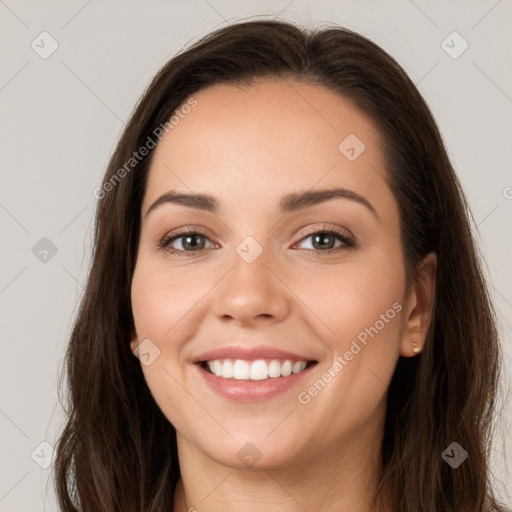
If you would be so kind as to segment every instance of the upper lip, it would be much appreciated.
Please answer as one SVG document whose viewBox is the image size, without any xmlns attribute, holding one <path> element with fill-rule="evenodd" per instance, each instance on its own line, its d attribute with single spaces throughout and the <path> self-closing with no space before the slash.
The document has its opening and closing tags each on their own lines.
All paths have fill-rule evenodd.
<svg viewBox="0 0 512 512">
<path fill-rule="evenodd" d="M 278 349 L 274 347 L 262 345 L 250 348 L 242 346 L 226 346 L 221 348 L 208 351 L 201 354 L 193 359 L 193 363 L 197 363 L 222 359 L 240 359 L 245 360 L 268 359 L 289 360 L 293 362 L 298 361 L 315 361 L 313 358 Z"/>
</svg>

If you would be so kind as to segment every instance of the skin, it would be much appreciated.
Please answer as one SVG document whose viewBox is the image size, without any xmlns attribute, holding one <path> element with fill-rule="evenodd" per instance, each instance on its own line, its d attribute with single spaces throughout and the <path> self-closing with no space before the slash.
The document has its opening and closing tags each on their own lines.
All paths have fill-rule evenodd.
<svg viewBox="0 0 512 512">
<path fill-rule="evenodd" d="M 370 500 L 380 473 L 379 454 L 386 408 L 386 392 L 399 356 L 414 357 L 412 339 L 421 348 L 430 322 L 434 287 L 435 254 L 427 255 L 416 282 L 407 287 L 400 236 L 398 204 L 388 185 L 380 136 L 372 120 L 345 99 L 321 86 L 287 81 L 259 81 L 251 86 L 216 85 L 195 93 L 197 104 L 158 144 L 151 165 L 141 213 L 141 234 L 132 286 L 132 303 L 135 326 L 131 347 L 148 338 L 161 352 L 149 366 L 141 365 L 147 384 L 162 411 L 176 429 L 181 472 L 174 504 L 176 511 L 260 511 L 335 510 L 370 511 Z M 216 394 L 201 379 L 191 359 L 207 350 L 238 344 L 249 346 L 264 344 L 309 356 L 319 363 L 297 386 L 273 398 L 257 402 L 236 403 Z M 403 307 L 307 405 L 298 402 L 298 393 L 311 387 L 350 347 L 358 334 L 374 324 L 397 302 Z M 279 200 L 288 193 L 336 187 L 348 188 L 366 198 L 377 214 L 355 200 L 337 198 L 284 215 L 279 211 Z M 154 200 L 169 190 L 210 194 L 221 204 L 216 214 L 168 202 L 145 216 Z M 180 257 L 158 248 L 158 241 L 187 225 L 206 233 L 203 250 L 194 253 L 183 237 L 172 242 L 172 249 L 188 250 L 189 257 Z M 351 232 L 358 245 L 351 250 L 335 237 L 326 248 L 318 245 L 309 230 L 337 227 Z M 247 236 L 252 236 L 264 251 L 250 265 L 235 250 Z M 365 143 L 365 150 L 352 162 L 337 147 L 351 133 Z M 249 467 L 236 454 L 249 441 L 262 455 L 256 465 Z M 383 510 L 392 511 L 388 488 L 383 492 Z"/>
</svg>

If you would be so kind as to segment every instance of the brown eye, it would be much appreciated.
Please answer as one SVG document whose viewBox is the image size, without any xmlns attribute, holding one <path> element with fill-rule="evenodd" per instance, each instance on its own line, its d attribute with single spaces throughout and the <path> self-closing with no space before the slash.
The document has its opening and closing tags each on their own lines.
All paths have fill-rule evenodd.
<svg viewBox="0 0 512 512">
<path fill-rule="evenodd" d="M 313 232 L 302 238 L 300 242 L 311 239 L 311 247 L 305 247 L 309 250 L 312 250 L 318 253 L 322 253 L 331 254 L 340 250 L 351 248 L 355 247 L 355 241 L 345 233 L 334 229 L 325 229 Z"/>
<path fill-rule="evenodd" d="M 184 232 L 173 234 L 164 238 L 159 244 L 159 248 L 169 253 L 181 256 L 188 256 L 206 249 L 206 241 L 210 240 L 205 234 L 195 231 L 184 231 Z"/>
<path fill-rule="evenodd" d="M 205 243 L 202 239 L 202 235 L 196 234 L 188 235 L 181 235 L 173 239 L 170 243 L 174 241 L 182 239 L 181 244 L 184 250 L 199 250 L 205 247 Z"/>
</svg>

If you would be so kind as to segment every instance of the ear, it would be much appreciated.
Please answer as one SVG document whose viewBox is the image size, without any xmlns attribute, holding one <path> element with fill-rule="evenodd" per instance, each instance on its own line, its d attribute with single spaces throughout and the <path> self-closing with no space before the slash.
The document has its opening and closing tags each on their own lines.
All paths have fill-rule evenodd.
<svg viewBox="0 0 512 512">
<path fill-rule="evenodd" d="M 437 258 L 435 253 L 431 251 L 420 264 L 417 270 L 417 276 L 415 282 L 411 284 L 411 288 L 408 295 L 407 305 L 407 309 L 405 313 L 403 336 L 400 348 L 400 355 L 406 357 L 412 357 L 417 354 L 411 349 L 416 346 L 421 350 L 424 346 L 428 329 L 432 319 L 436 282 Z"/>
<path fill-rule="evenodd" d="M 130 346 L 132 353 L 133 353 L 139 343 L 136 331 L 134 326 L 132 332 Z"/>
</svg>

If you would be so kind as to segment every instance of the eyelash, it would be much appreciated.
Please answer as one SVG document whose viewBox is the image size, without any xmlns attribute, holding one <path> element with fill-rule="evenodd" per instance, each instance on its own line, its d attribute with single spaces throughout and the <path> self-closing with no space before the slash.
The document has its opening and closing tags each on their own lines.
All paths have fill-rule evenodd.
<svg viewBox="0 0 512 512">
<path fill-rule="evenodd" d="M 298 242 L 301 242 L 315 234 L 324 234 L 336 236 L 344 245 L 335 249 L 331 249 L 327 251 L 323 251 L 315 249 L 306 249 L 309 251 L 313 251 L 321 256 L 336 254 L 340 251 L 354 249 L 357 245 L 354 239 L 345 232 L 334 228 L 325 228 L 323 229 L 314 229 L 302 237 Z M 185 251 L 173 249 L 170 249 L 169 246 L 172 242 L 188 234 L 198 235 L 208 239 L 207 235 L 199 230 L 191 228 L 184 228 L 183 230 L 163 238 L 158 244 L 158 249 L 162 250 L 170 254 L 180 257 L 189 257 L 207 249 L 202 249 L 195 251 Z"/>
</svg>

